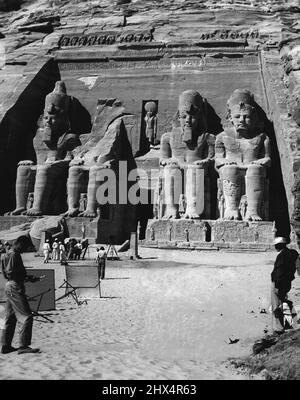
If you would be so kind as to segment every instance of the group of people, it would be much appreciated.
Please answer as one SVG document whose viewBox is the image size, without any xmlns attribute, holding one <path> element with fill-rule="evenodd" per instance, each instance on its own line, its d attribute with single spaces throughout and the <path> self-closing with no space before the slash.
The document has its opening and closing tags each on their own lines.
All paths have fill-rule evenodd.
<svg viewBox="0 0 300 400">
<path fill-rule="evenodd" d="M 31 347 L 33 319 L 33 315 L 25 293 L 25 282 L 29 281 L 33 283 L 39 281 L 41 278 L 34 277 L 33 275 L 28 275 L 22 260 L 21 254 L 27 250 L 30 245 L 30 239 L 24 235 L 15 240 L 12 246 L 7 242 L 0 244 L 2 274 L 6 280 L 5 291 L 6 298 L 4 326 L 1 333 L 1 354 L 8 354 L 17 350 L 18 354 L 33 353 L 39 353 L 40 349 Z M 66 249 L 63 243 L 56 240 L 50 245 L 48 238 L 44 245 L 45 259 L 48 263 L 50 251 L 54 259 L 63 261 L 66 256 Z M 104 247 L 99 247 L 97 251 L 96 261 L 99 267 L 99 278 L 104 280 L 105 274 L 105 266 L 107 255 Z M 14 335 L 17 322 L 20 322 L 19 341 L 19 348 L 12 347 L 12 342 Z M 66 244 L 68 246 L 69 256 L 79 242 L 72 240 L 68 240 Z M 79 258 L 82 250 L 77 246 L 80 249 Z"/>
<path fill-rule="evenodd" d="M 48 263 L 51 255 L 51 259 L 55 261 L 59 261 L 63 265 L 67 265 L 67 260 L 80 260 L 81 255 L 83 251 L 87 248 L 88 244 L 86 240 L 82 241 L 71 238 L 65 238 L 64 242 L 60 241 L 56 238 L 50 245 L 50 239 L 46 239 L 46 240 L 43 246 L 44 258 L 44 263 Z"/>
</svg>

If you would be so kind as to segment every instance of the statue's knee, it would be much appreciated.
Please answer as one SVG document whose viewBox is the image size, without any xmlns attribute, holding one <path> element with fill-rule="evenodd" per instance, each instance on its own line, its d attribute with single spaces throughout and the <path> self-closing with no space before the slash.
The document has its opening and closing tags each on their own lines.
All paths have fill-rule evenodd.
<svg viewBox="0 0 300 400">
<path fill-rule="evenodd" d="M 37 168 L 37 174 L 43 174 L 48 173 L 51 169 L 51 165 L 43 164 L 45 165 L 38 165 Z"/>
<path fill-rule="evenodd" d="M 82 168 L 77 166 L 71 166 L 69 169 L 69 178 L 73 179 L 79 177 L 82 172 Z"/>
<path fill-rule="evenodd" d="M 17 175 L 19 179 L 26 179 L 31 176 L 32 172 L 32 170 L 30 166 L 19 166 L 17 170 Z"/>
<path fill-rule="evenodd" d="M 227 166 L 223 166 L 220 170 L 220 175 L 222 179 L 231 179 L 234 177 L 239 176 L 241 171 L 237 165 L 225 165 Z"/>
<path fill-rule="evenodd" d="M 265 176 L 265 168 L 263 166 L 255 164 L 252 164 L 247 168 L 246 177 L 257 176 Z"/>
</svg>

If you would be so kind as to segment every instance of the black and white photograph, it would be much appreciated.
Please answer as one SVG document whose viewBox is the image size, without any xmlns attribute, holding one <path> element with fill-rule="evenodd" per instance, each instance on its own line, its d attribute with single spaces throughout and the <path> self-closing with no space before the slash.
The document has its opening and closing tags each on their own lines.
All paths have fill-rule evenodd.
<svg viewBox="0 0 300 400">
<path fill-rule="evenodd" d="M 199 398 L 203 381 L 260 381 L 300 379 L 300 20 L 300 0 L 0 0 L 0 381 L 97 381 L 97 395 L 130 398 L 147 395 L 188 396 Z"/>
</svg>

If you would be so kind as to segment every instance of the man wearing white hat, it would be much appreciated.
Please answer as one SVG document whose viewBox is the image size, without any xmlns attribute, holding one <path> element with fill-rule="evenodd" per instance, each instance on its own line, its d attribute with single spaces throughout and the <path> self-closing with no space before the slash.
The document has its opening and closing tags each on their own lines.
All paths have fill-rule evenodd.
<svg viewBox="0 0 300 400">
<path fill-rule="evenodd" d="M 275 248 L 278 252 L 274 265 L 274 268 L 271 274 L 271 297 L 272 311 L 275 318 L 275 332 L 280 333 L 284 332 L 284 324 L 283 319 L 282 304 L 287 298 L 287 294 L 291 288 L 291 283 L 294 278 L 296 270 L 296 262 L 299 255 L 297 251 L 293 249 L 289 249 L 287 246 L 287 239 L 283 237 L 275 237 L 274 244 Z"/>
<path fill-rule="evenodd" d="M 44 261 L 44 263 L 48 263 L 49 261 L 49 256 L 51 249 L 50 244 L 48 238 L 43 245 Z"/>
</svg>

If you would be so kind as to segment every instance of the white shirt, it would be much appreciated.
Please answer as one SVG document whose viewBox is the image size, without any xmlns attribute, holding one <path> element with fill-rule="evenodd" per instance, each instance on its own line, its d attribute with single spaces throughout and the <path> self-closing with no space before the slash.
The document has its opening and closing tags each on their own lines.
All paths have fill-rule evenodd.
<svg viewBox="0 0 300 400">
<path fill-rule="evenodd" d="M 97 254 L 97 257 L 100 259 L 105 259 L 107 255 L 105 250 L 99 250 Z"/>
<path fill-rule="evenodd" d="M 46 242 L 45 244 L 44 242 L 43 249 L 43 250 L 47 250 L 50 251 L 51 249 L 51 248 L 48 242 Z"/>
</svg>

